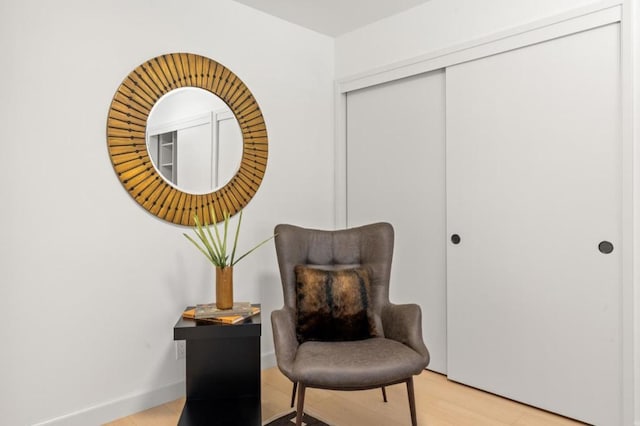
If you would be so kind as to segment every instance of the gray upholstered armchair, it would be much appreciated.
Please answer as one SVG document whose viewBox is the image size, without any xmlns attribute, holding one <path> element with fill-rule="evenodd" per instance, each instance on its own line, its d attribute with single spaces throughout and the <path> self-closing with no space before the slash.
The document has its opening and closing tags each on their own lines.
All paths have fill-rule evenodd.
<svg viewBox="0 0 640 426">
<path fill-rule="evenodd" d="M 407 387 L 412 425 L 417 425 L 412 375 L 418 375 L 429 364 L 429 354 L 422 337 L 420 307 L 414 304 L 396 305 L 389 302 L 389 282 L 394 240 L 393 227 L 387 223 L 378 223 L 350 229 L 334 231 L 306 229 L 290 225 L 278 225 L 275 230 L 277 234 L 275 242 L 284 295 L 284 307 L 271 314 L 277 364 L 283 374 L 293 382 L 292 406 L 298 389 L 297 417 L 296 424 L 301 425 L 306 387 L 339 390 L 361 390 L 381 387 L 386 402 L 385 386 L 405 382 Z M 350 282 L 368 292 L 356 291 L 364 302 L 373 333 L 365 338 L 344 339 L 301 338 L 300 320 L 309 320 L 302 317 L 298 306 L 305 296 L 300 294 L 302 286 L 300 275 L 301 266 L 319 271 L 367 271 L 354 274 Z M 337 280 L 335 276 L 327 278 L 321 275 L 322 286 Z"/>
</svg>

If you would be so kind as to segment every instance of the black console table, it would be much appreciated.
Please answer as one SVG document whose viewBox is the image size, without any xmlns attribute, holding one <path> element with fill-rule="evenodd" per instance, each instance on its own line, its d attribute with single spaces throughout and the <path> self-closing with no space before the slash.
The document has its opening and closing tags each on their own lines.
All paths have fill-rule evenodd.
<svg viewBox="0 0 640 426">
<path fill-rule="evenodd" d="M 180 318 L 174 327 L 174 340 L 186 340 L 186 401 L 178 426 L 220 425 L 257 426 L 261 425 L 260 373 L 260 352 L 261 318 L 259 313 L 240 324 L 227 325 L 197 322 L 193 320 Z"/>
</svg>

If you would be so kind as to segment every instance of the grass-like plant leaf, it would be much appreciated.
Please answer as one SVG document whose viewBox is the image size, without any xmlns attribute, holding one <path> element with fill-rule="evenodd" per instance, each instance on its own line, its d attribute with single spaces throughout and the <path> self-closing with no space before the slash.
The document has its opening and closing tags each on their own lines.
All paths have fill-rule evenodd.
<svg viewBox="0 0 640 426">
<path fill-rule="evenodd" d="M 209 227 L 207 225 L 205 228 L 209 237 L 209 240 L 206 235 L 202 225 L 199 221 L 197 217 L 194 216 L 194 220 L 196 225 L 196 233 L 199 237 L 203 244 L 207 249 L 210 254 L 210 258 L 212 263 L 216 264 L 220 263 L 219 259 L 221 258 L 222 254 L 219 247 L 216 243 L 216 241 L 212 238 Z"/>
<path fill-rule="evenodd" d="M 236 259 L 235 257 L 242 219 L 242 210 L 240 211 L 232 248 L 231 257 L 227 253 L 227 242 L 229 221 L 231 216 L 227 211 L 223 212 L 223 227 L 222 238 L 218 229 L 216 215 L 212 206 L 210 211 L 213 221 L 212 225 L 201 223 L 197 215 L 194 215 L 194 219 L 195 225 L 193 229 L 200 242 L 185 233 L 183 235 L 204 254 L 207 258 L 214 266 L 222 268 L 229 266 L 233 266 L 254 251 L 276 236 L 274 235 L 269 237 Z M 211 233 L 211 227 L 215 229 Z"/>
<path fill-rule="evenodd" d="M 234 239 L 233 250 L 232 250 L 230 263 L 231 265 L 235 264 L 235 260 L 234 262 L 236 250 L 240 229 L 242 218 L 243 211 L 241 210 L 239 214 L 238 222 L 236 230 L 235 238 Z"/>
<path fill-rule="evenodd" d="M 273 235 L 263 241 L 238 258 L 237 261 L 236 259 L 232 265 L 232 266 L 236 264 L 245 257 L 252 253 L 254 251 L 258 248 L 263 245 L 276 236 L 277 235 Z"/>
</svg>

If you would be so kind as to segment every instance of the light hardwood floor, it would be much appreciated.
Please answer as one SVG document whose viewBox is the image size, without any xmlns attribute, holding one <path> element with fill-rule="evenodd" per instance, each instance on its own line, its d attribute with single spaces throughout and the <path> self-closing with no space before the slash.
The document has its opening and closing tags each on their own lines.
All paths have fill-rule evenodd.
<svg viewBox="0 0 640 426">
<path fill-rule="evenodd" d="M 414 379 L 418 424 L 426 426 L 501 426 L 505 425 L 522 426 L 558 426 L 581 425 L 581 423 L 449 381 L 442 375 L 426 371 Z M 340 392 L 312 389 L 306 391 L 305 410 L 335 426 L 401 426 L 410 424 L 406 387 L 401 383 L 387 388 L 388 403 L 383 403 L 380 389 L 352 392 Z M 262 371 L 262 414 L 264 421 L 289 410 L 292 385 L 275 367 Z M 184 398 L 108 423 L 107 426 L 173 426 L 177 424 L 184 402 Z"/>
</svg>

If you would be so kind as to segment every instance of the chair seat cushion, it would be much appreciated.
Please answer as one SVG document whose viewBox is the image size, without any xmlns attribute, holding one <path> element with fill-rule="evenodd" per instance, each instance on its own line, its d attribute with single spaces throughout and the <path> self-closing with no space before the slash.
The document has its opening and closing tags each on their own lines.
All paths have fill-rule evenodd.
<svg viewBox="0 0 640 426">
<path fill-rule="evenodd" d="M 408 378 L 419 373 L 426 367 L 423 357 L 407 346 L 399 342 L 384 338 L 372 338 L 363 340 L 339 342 L 325 342 L 309 341 L 299 345 L 293 364 L 293 375 L 292 380 L 301 382 L 308 386 L 315 387 L 354 389 L 360 389 L 379 386 Z"/>
</svg>

